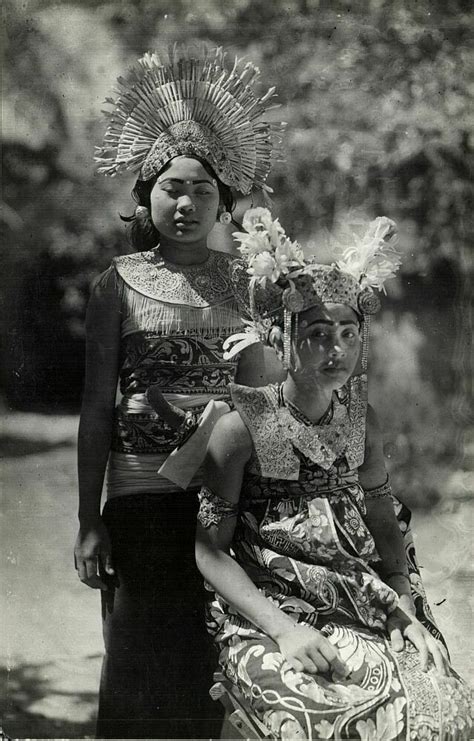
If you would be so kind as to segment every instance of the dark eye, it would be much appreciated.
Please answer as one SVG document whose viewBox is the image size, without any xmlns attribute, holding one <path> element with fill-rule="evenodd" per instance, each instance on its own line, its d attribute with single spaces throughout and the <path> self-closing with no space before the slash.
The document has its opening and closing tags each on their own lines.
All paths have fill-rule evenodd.
<svg viewBox="0 0 474 741">
<path fill-rule="evenodd" d="M 312 333 L 312 337 L 316 338 L 317 339 L 322 339 L 326 337 L 327 337 L 327 333 L 323 330 L 317 330 Z"/>
<path fill-rule="evenodd" d="M 343 333 L 344 338 L 349 339 L 353 339 L 357 337 L 358 333 L 353 329 L 347 329 L 349 330 L 345 330 L 344 335 Z"/>
<path fill-rule="evenodd" d="M 208 189 L 205 190 L 201 189 L 196 191 L 196 194 L 200 196 L 209 196 L 213 194 L 213 192 Z"/>
</svg>

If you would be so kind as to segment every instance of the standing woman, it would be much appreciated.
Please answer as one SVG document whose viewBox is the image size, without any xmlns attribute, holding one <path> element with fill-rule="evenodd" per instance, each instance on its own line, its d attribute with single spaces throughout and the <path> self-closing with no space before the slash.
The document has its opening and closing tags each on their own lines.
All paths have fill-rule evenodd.
<svg viewBox="0 0 474 741">
<path fill-rule="evenodd" d="M 80 528 L 75 548 L 75 562 L 81 582 L 102 590 L 105 650 L 100 689 L 97 736 L 104 738 L 177 738 L 217 736 L 216 711 L 207 694 L 213 661 L 203 622 L 203 592 L 194 559 L 197 477 L 186 494 L 156 473 L 163 461 L 195 424 L 198 416 L 210 399 L 226 400 L 228 383 L 234 379 L 255 386 L 242 353 L 237 376 L 237 362 L 223 360 L 223 340 L 242 325 L 228 274 L 230 256 L 209 250 L 206 241 L 217 220 L 229 224 L 233 207 L 232 188 L 244 194 L 263 187 L 270 168 L 273 134 L 280 128 L 263 120 L 273 91 L 259 99 L 251 87 L 259 72 L 250 64 L 227 71 L 220 50 L 193 58 L 184 53 L 172 54 L 165 63 L 155 54 L 146 54 L 120 83 L 99 157 L 99 171 L 110 176 L 127 169 L 140 173 L 132 195 L 138 204 L 130 220 L 132 244 L 142 252 L 116 258 L 96 283 L 88 307 L 86 377 L 78 446 Z M 173 403 L 171 418 L 160 417 L 151 407 L 146 394 L 151 385 Z M 108 466 L 107 499 L 103 512 L 100 508 L 104 474 Z M 118 380 L 122 397 L 115 408 Z"/>
</svg>

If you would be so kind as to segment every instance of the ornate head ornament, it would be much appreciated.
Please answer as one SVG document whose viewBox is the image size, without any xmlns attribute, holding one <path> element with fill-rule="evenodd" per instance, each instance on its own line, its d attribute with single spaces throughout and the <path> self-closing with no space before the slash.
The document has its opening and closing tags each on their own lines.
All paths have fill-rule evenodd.
<svg viewBox="0 0 474 741">
<path fill-rule="evenodd" d="M 253 189 L 270 190 L 265 184 L 271 165 L 271 157 L 279 155 L 274 145 L 279 143 L 284 124 L 265 121 L 265 114 L 273 107 L 274 87 L 260 98 L 252 89 L 260 71 L 250 63 L 242 65 L 236 60 L 232 69 L 226 69 L 223 49 L 201 50 L 197 55 L 178 47 L 173 47 L 164 61 L 155 53 L 147 53 L 129 71 L 126 77 L 118 79 L 117 98 L 105 101 L 114 108 L 105 114 L 109 119 L 103 145 L 97 152 L 98 172 L 112 176 L 125 170 L 138 172 L 141 179 L 148 180 L 158 173 L 169 160 L 178 155 L 197 156 L 208 162 L 223 183 L 246 195 Z"/>
<path fill-rule="evenodd" d="M 291 340 L 296 338 L 298 333 L 298 315 L 311 307 L 327 303 L 340 303 L 350 306 L 360 318 L 362 330 L 362 369 L 366 371 L 370 316 L 378 311 L 380 302 L 374 289 L 383 290 L 384 282 L 394 276 L 400 265 L 400 258 L 395 250 L 396 228 L 394 222 L 382 216 L 370 222 L 362 238 L 353 232 L 346 235 L 345 243 L 330 239 L 335 259 L 331 265 L 319 264 L 315 258 L 305 260 L 300 244 L 289 240 L 278 221 L 273 219 L 268 209 L 259 208 L 246 211 L 243 222 L 246 233 L 235 233 L 234 237 L 240 242 L 239 250 L 244 259 L 235 261 L 232 267 L 232 276 L 243 307 L 250 319 L 245 332 L 228 339 L 226 348 L 230 348 L 232 341 L 237 343 L 226 355 L 230 357 L 257 341 L 267 342 L 270 329 L 277 324 L 284 329 L 284 365 L 289 368 L 291 357 Z"/>
</svg>

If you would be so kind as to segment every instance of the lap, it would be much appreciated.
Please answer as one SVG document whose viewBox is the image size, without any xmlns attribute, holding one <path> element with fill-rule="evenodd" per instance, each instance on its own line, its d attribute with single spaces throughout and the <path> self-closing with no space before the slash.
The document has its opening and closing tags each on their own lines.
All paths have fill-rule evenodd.
<svg viewBox="0 0 474 741">
<path fill-rule="evenodd" d="M 256 631 L 253 636 L 244 638 L 236 636 L 221 650 L 220 660 L 226 674 L 239 688 L 257 717 L 279 738 L 304 738 L 308 739 L 331 738 L 420 738 L 427 739 L 444 738 L 443 734 L 453 738 L 469 738 L 466 722 L 469 711 L 469 697 L 467 689 L 454 674 L 445 678 L 439 676 L 432 667 L 426 674 L 420 670 L 417 652 L 408 647 L 400 654 L 394 654 L 384 637 L 367 629 L 329 624 L 323 631 L 340 652 L 349 670 L 346 678 L 337 678 L 327 674 L 311 675 L 293 670 L 270 638 Z"/>
</svg>

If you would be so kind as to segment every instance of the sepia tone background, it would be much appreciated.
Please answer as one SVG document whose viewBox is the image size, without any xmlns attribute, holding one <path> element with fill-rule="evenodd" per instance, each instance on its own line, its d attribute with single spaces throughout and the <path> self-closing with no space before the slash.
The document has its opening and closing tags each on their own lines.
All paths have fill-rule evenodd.
<svg viewBox="0 0 474 741">
<path fill-rule="evenodd" d="M 131 214 L 133 176 L 106 180 L 95 175 L 92 159 L 105 127 L 100 112 L 117 76 L 143 52 L 179 41 L 223 45 L 230 55 L 251 60 L 261 68 L 262 92 L 275 84 L 280 108 L 272 115 L 289 123 L 284 143 L 286 162 L 277 162 L 268 183 L 274 188 L 273 209 L 289 235 L 300 240 L 308 253 L 322 250 L 325 231 L 343 217 L 388 215 L 398 222 L 403 265 L 400 277 L 390 283 L 383 311 L 373 323 L 369 391 L 384 428 L 385 451 L 396 493 L 413 508 L 419 555 L 436 618 L 448 637 L 455 667 L 469 680 L 472 670 L 470 607 L 472 603 L 472 465 L 474 446 L 469 406 L 470 364 L 469 280 L 472 276 L 472 206 L 473 118 L 468 104 L 472 93 L 472 11 L 463 0 L 358 0 L 149 0 L 52 2 L 48 0 L 6 0 L 4 34 L 3 172 L 1 325 L 3 354 L 0 399 L 4 414 L 2 480 L 5 502 L 2 521 L 2 623 L 6 628 L 0 657 L 5 680 L 2 721 L 8 734 L 18 737 L 86 737 L 92 735 L 101 647 L 98 595 L 78 584 L 72 565 L 76 504 L 75 439 L 84 367 L 84 316 L 91 279 L 108 265 L 113 255 L 131 251 L 119 214 Z M 231 234 L 218 225 L 211 241 L 216 249 L 233 250 Z M 237 216 L 251 203 L 238 203 Z"/>
</svg>

